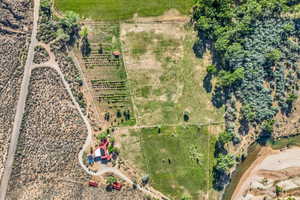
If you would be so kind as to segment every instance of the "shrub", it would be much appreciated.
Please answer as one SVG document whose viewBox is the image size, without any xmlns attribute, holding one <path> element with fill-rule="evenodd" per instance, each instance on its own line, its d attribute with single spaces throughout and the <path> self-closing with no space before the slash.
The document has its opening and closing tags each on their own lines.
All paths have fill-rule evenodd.
<svg viewBox="0 0 300 200">
<path fill-rule="evenodd" d="M 225 144 L 231 141 L 232 141 L 232 140 L 234 136 L 233 132 L 224 131 L 226 132 L 221 132 L 223 133 L 219 134 L 218 141 L 223 144 Z"/>
<path fill-rule="evenodd" d="M 229 154 L 225 155 L 223 154 L 219 154 L 219 156 L 217 158 L 217 162 L 216 166 L 215 166 L 217 170 L 225 172 L 228 172 L 232 166 L 233 167 L 235 165 L 235 161 L 234 156 Z"/>
</svg>

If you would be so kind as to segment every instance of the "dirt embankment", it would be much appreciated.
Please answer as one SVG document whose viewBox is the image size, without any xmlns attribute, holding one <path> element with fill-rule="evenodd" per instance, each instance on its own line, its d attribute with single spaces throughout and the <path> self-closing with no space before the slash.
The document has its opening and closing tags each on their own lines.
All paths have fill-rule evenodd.
<svg viewBox="0 0 300 200">
<path fill-rule="evenodd" d="M 4 165 L 6 158 L 15 113 L 15 109 L 19 94 L 26 57 L 27 50 L 31 33 L 32 17 L 32 1 L 24 0 L 2 0 L 0 3 L 0 103 L 0 156 L 0 181 L 2 176 Z"/>
<path fill-rule="evenodd" d="M 275 199 L 279 195 L 274 192 L 277 185 L 282 188 L 284 192 L 279 194 L 280 197 L 286 197 L 290 195 L 294 195 L 297 190 L 299 194 L 300 183 L 298 179 L 300 178 L 300 160 L 299 156 L 300 152 L 300 147 L 294 147 L 290 149 L 281 150 L 273 150 L 269 147 L 264 147 L 261 151 L 258 158 L 256 160 L 244 174 L 240 180 L 238 186 L 235 191 L 231 199 L 234 200 L 244 200 L 267 199 Z"/>
</svg>

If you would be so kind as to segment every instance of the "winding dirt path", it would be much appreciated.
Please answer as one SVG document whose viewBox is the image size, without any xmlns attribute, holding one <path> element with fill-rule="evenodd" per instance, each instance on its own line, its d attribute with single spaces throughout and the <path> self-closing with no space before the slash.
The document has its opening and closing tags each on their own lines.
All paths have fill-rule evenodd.
<svg viewBox="0 0 300 200">
<path fill-rule="evenodd" d="M 109 167 L 105 165 L 101 164 L 100 170 L 96 172 L 93 172 L 86 167 L 83 162 L 83 156 L 84 150 L 88 147 L 92 140 L 92 128 L 87 117 L 83 113 L 80 107 L 72 93 L 69 85 L 65 79 L 63 74 L 55 60 L 55 55 L 51 51 L 49 45 L 43 43 L 39 43 L 36 38 L 37 32 L 39 13 L 40 0 L 34 0 L 34 13 L 33 28 L 31 36 L 31 42 L 28 49 L 28 53 L 23 77 L 21 85 L 21 89 L 17 105 L 13 128 L 9 149 L 1 183 L 0 188 L 0 200 L 5 200 L 8 184 L 12 170 L 14 158 L 18 142 L 20 132 L 21 124 L 24 113 L 30 80 L 32 70 L 41 67 L 48 67 L 54 69 L 58 74 L 60 76 L 64 86 L 72 100 L 73 103 L 78 111 L 84 122 L 88 130 L 88 135 L 84 145 L 78 155 L 78 159 L 81 166 L 87 174 L 94 176 L 98 176 L 102 175 L 106 173 L 112 173 L 130 184 L 133 184 L 133 181 L 119 170 L 113 167 Z M 34 49 L 37 45 L 41 45 L 46 49 L 49 54 L 50 58 L 47 62 L 40 64 L 33 64 L 34 53 Z M 161 199 L 163 195 L 156 191 L 144 188 L 138 185 L 137 184 L 137 188 L 143 192 L 153 197 Z"/>
<path fill-rule="evenodd" d="M 16 110 L 16 111 L 9 149 L 1 183 L 0 190 L 0 200 L 5 200 L 8 184 L 10 177 L 13 165 L 14 157 L 16 150 L 19 136 L 20 132 L 21 124 L 24 113 L 30 80 L 32 70 L 41 67 L 49 67 L 55 70 L 61 78 L 65 88 L 71 98 L 73 103 L 78 111 L 84 122 L 88 130 L 88 135 L 86 141 L 78 155 L 78 159 L 81 166 L 85 171 L 87 173 L 94 176 L 98 176 L 102 175 L 106 173 L 112 173 L 130 184 L 133 184 L 129 177 L 128 177 L 119 170 L 115 168 L 106 166 L 102 164 L 100 170 L 96 172 L 92 172 L 84 165 L 83 160 L 83 156 L 84 150 L 88 147 L 92 140 L 92 128 L 87 117 L 83 113 L 80 107 L 72 93 L 69 85 L 65 79 L 63 74 L 55 60 L 55 55 L 51 51 L 49 45 L 42 43 L 38 43 L 37 39 L 36 39 L 38 23 L 39 11 L 40 0 L 34 0 L 34 15 L 33 28 L 31 37 L 31 41 L 30 45 L 28 49 L 28 54 L 21 86 L 21 89 Z M 33 63 L 34 53 L 34 48 L 38 45 L 43 46 L 48 52 L 50 57 L 49 61 L 38 65 Z M 156 198 L 161 198 L 162 195 L 158 194 L 145 188 L 143 188 L 138 185 L 137 188 L 147 194 L 152 196 Z"/>
<path fill-rule="evenodd" d="M 11 136 L 11 140 L 9 145 L 9 149 L 1 182 L 0 189 L 0 200 L 5 200 L 6 193 L 10 176 L 12 171 L 13 163 L 19 136 L 21 124 L 25 108 L 26 99 L 28 92 L 28 90 L 33 62 L 34 52 L 34 48 L 37 43 L 37 38 L 36 40 L 38 21 L 40 0 L 34 0 L 34 10 L 33 27 L 31 37 L 31 41 L 29 46 L 28 51 L 23 77 L 19 97 L 17 104 L 15 117 Z"/>
</svg>

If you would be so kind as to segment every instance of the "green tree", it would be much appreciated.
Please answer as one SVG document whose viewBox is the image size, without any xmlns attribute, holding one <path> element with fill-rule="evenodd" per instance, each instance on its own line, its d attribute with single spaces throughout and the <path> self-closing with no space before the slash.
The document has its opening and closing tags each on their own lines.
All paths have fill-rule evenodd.
<svg viewBox="0 0 300 200">
<path fill-rule="evenodd" d="M 82 54 L 84 57 L 89 55 L 91 51 L 90 44 L 88 38 L 88 31 L 87 27 L 84 26 L 81 30 L 80 32 L 81 40 L 81 50 Z"/>
<path fill-rule="evenodd" d="M 275 122 L 275 120 L 271 119 L 264 121 L 262 125 L 262 129 L 268 133 L 272 133 L 273 131 L 273 126 Z"/>
<path fill-rule="evenodd" d="M 207 73 L 210 74 L 216 74 L 217 73 L 217 69 L 215 65 L 211 64 L 213 65 L 208 65 L 207 68 Z"/>
<path fill-rule="evenodd" d="M 275 192 L 278 197 L 283 191 L 283 188 L 277 185 L 275 187 Z"/>
<path fill-rule="evenodd" d="M 232 140 L 234 136 L 234 134 L 230 131 L 226 131 L 221 133 L 220 132 L 218 139 L 218 141 L 222 143 L 223 144 L 225 144 L 231 141 L 232 141 Z"/>
<path fill-rule="evenodd" d="M 113 183 L 117 182 L 117 179 L 113 176 L 109 176 L 106 178 L 106 182 L 108 185 L 112 185 Z"/>
<path fill-rule="evenodd" d="M 267 61 L 271 62 L 272 63 L 278 62 L 281 58 L 282 56 L 281 51 L 278 49 L 273 49 L 273 50 L 267 53 L 266 56 Z"/>
<path fill-rule="evenodd" d="M 50 0 L 42 0 L 40 4 L 41 11 L 48 17 L 52 16 L 51 15 L 51 4 Z"/>
<path fill-rule="evenodd" d="M 57 41 L 58 41 L 64 44 L 68 42 L 70 40 L 70 36 L 64 32 L 64 30 L 60 28 L 61 29 L 58 29 L 56 33 L 56 37 Z"/>
<path fill-rule="evenodd" d="M 61 27 L 64 31 L 64 32 L 70 36 L 70 40 L 67 42 L 72 43 L 73 43 L 78 36 L 79 28 L 79 19 L 80 19 L 78 14 L 72 11 L 67 11 L 62 19 L 60 19 L 59 23 Z"/>
<path fill-rule="evenodd" d="M 239 81 L 243 80 L 244 76 L 244 68 L 240 67 L 235 70 L 235 71 L 231 73 L 232 72 L 225 71 L 223 70 L 219 72 L 218 76 L 218 80 L 217 84 L 220 86 L 225 87 L 230 86 L 234 84 L 238 81 Z"/>
<path fill-rule="evenodd" d="M 216 160 L 217 160 L 216 167 L 217 170 L 225 172 L 228 172 L 232 166 L 233 167 L 235 165 L 235 161 L 234 156 L 229 154 L 225 155 L 223 154 L 219 154 L 219 155 Z"/>
<path fill-rule="evenodd" d="M 297 100 L 298 96 L 297 94 L 291 93 L 293 94 L 289 94 L 287 98 L 287 102 L 288 104 L 292 104 L 293 103 Z"/>
<path fill-rule="evenodd" d="M 99 140 L 105 140 L 108 136 L 108 134 L 104 132 L 99 134 L 98 134 L 96 138 Z"/>
<path fill-rule="evenodd" d="M 244 118 L 249 121 L 253 121 L 254 120 L 256 115 L 254 110 L 253 109 L 250 105 L 243 105 L 241 109 L 241 112 Z"/>
</svg>

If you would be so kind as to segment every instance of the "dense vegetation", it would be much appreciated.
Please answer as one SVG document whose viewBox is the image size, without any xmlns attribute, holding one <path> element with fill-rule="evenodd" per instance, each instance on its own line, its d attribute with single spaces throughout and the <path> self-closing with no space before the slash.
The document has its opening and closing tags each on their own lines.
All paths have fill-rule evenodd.
<svg viewBox="0 0 300 200">
<path fill-rule="evenodd" d="M 218 107 L 225 105 L 225 111 L 226 133 L 221 135 L 216 145 L 216 153 L 217 161 L 214 172 L 216 188 L 222 189 L 223 175 L 228 176 L 229 170 L 233 165 L 233 156 L 228 153 L 225 147 L 230 138 L 234 144 L 239 143 L 241 137 L 249 132 L 249 126 L 261 131 L 259 139 L 263 140 L 272 134 L 274 122 L 273 118 L 279 112 L 287 116 L 293 111 L 293 103 L 297 98 L 297 93 L 299 86 L 300 71 L 297 65 L 300 47 L 298 43 L 299 31 L 299 21 L 288 16 L 292 12 L 293 6 L 298 1 L 278 0 L 246 0 L 242 1 L 220 0 L 197 0 L 194 8 L 193 19 L 200 38 L 194 48 L 200 57 L 208 47 L 213 52 L 214 64 L 207 67 L 206 90 L 211 91 L 211 79 L 216 78 L 217 82 L 213 92 L 212 102 Z M 242 105 L 238 107 L 237 101 Z"/>
</svg>

